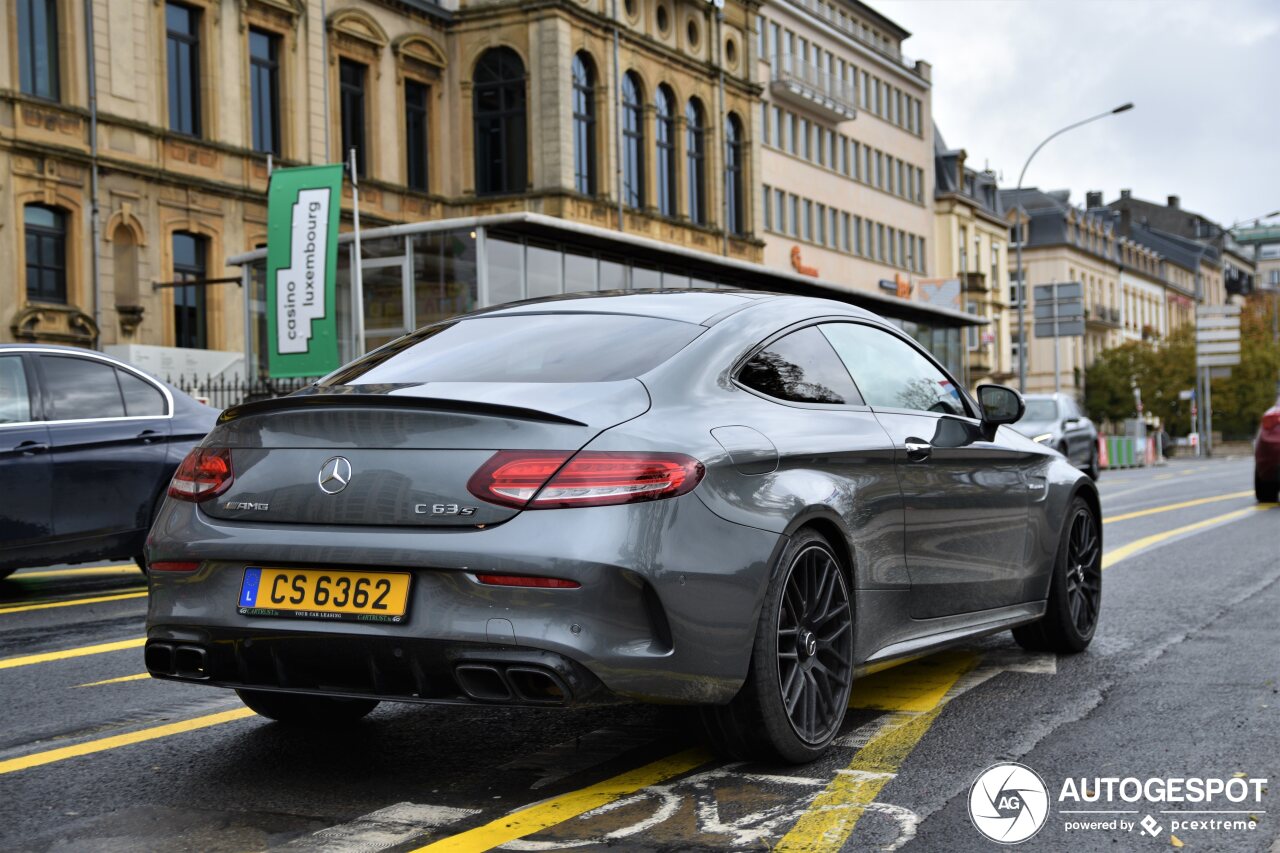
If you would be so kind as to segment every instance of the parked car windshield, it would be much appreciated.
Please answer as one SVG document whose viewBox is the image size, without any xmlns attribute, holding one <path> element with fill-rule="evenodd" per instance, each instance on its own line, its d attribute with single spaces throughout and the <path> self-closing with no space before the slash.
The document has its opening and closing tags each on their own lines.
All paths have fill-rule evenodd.
<svg viewBox="0 0 1280 853">
<path fill-rule="evenodd" d="M 391 343 L 323 379 L 321 386 L 439 382 L 529 382 L 538 383 L 599 382 L 633 378 L 664 362 L 705 330 L 700 325 L 660 318 L 627 315 L 558 313 L 479 317 L 423 329 Z"/>
<path fill-rule="evenodd" d="M 1035 422 L 1052 421 L 1058 418 L 1058 410 L 1056 400 L 1026 400 L 1026 410 L 1022 421 Z"/>
</svg>

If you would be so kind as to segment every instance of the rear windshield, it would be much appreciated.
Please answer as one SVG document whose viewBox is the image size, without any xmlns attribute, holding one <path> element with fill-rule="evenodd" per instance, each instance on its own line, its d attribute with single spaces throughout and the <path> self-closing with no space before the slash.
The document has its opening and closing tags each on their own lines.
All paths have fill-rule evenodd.
<svg viewBox="0 0 1280 853">
<path fill-rule="evenodd" d="M 479 317 L 423 329 L 391 343 L 328 376 L 320 385 L 387 384 L 434 382 L 529 382 L 536 383 L 599 382 L 635 378 L 666 360 L 705 330 L 699 325 L 659 318 L 605 314 L 547 314 Z"/>
</svg>

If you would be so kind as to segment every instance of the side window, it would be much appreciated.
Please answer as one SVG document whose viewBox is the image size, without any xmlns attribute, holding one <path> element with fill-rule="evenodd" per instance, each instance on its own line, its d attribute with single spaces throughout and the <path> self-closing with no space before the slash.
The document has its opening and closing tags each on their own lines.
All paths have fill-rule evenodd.
<svg viewBox="0 0 1280 853">
<path fill-rule="evenodd" d="M 27 422 L 31 420 L 30 396 L 21 356 L 12 355 L 0 357 L 0 424 L 6 424 Z"/>
<path fill-rule="evenodd" d="M 40 360 L 46 400 L 46 419 L 51 420 L 70 420 L 123 417 L 125 412 L 115 368 L 108 363 L 71 356 L 41 356 Z"/>
<path fill-rule="evenodd" d="M 117 374 L 124 401 L 126 415 L 131 417 L 167 415 L 167 406 L 164 396 L 157 387 L 133 374 L 117 368 Z"/>
<path fill-rule="evenodd" d="M 744 385 L 781 401 L 832 404 L 861 404 L 862 400 L 847 371 L 830 345 L 816 327 L 808 327 L 779 339 L 751 358 L 739 373 L 738 380 Z"/>
<path fill-rule="evenodd" d="M 959 391 L 944 374 L 912 346 L 888 332 L 865 325 L 852 323 L 830 323 L 820 327 L 856 382 L 858 388 L 869 405 L 967 416 L 968 412 Z"/>
</svg>

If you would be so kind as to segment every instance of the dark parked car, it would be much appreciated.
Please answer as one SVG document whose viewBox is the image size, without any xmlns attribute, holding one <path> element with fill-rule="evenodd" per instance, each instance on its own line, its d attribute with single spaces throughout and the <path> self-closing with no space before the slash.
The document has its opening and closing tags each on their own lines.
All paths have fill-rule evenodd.
<svg viewBox="0 0 1280 853">
<path fill-rule="evenodd" d="M 1054 393 L 1050 394 L 1029 394 L 1025 396 L 1026 414 L 1013 426 L 1016 430 L 1038 442 L 1057 450 L 1096 481 L 1100 475 L 1098 433 L 1095 425 L 1080 409 L 1075 400 L 1066 394 Z"/>
<path fill-rule="evenodd" d="M 1255 440 L 1255 471 L 1254 478 L 1256 498 L 1261 502 L 1275 502 L 1280 499 L 1280 397 L 1275 405 L 1263 414 L 1258 433 Z"/>
<path fill-rule="evenodd" d="M 0 578 L 21 567 L 103 560 L 141 558 L 146 533 L 179 461 L 211 430 L 218 412 L 129 365 L 99 353 L 76 348 L 38 345 L 0 345 L 0 483 Z"/>
<path fill-rule="evenodd" d="M 1094 636 L 1101 594 L 1101 530 L 1096 487 L 1062 456 L 1006 427 L 1022 414 L 1022 399 L 1011 389 L 984 385 L 976 401 L 912 339 L 869 312 L 827 300 L 719 290 L 587 295 L 503 306 L 434 324 L 376 350 L 293 396 L 231 408 L 180 468 L 150 537 L 151 591 L 145 659 L 152 676 L 234 688 L 251 708 L 278 721 L 311 723 L 355 720 L 383 700 L 562 706 L 624 699 L 699 705 L 712 740 L 726 753 L 806 761 L 821 755 L 839 731 L 856 674 L 1006 628 L 1026 647 L 1078 653 Z"/>
</svg>

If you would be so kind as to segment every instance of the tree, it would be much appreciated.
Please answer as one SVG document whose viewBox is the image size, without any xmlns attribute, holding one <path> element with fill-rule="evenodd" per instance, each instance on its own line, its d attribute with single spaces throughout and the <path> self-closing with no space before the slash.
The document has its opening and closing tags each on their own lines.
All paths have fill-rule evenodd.
<svg viewBox="0 0 1280 853">
<path fill-rule="evenodd" d="M 1094 420 L 1118 422 L 1136 415 L 1132 389 L 1140 388 L 1145 411 L 1156 416 L 1171 434 L 1184 435 L 1191 430 L 1190 401 L 1179 400 L 1179 392 L 1195 388 L 1195 334 L 1193 326 L 1184 326 L 1161 341 L 1130 342 L 1102 353 L 1086 372 L 1085 409 Z M 1230 378 L 1212 380 L 1213 430 L 1234 438 L 1251 437 L 1260 416 L 1275 400 L 1277 375 L 1280 371 L 1280 347 L 1272 340 L 1271 325 L 1275 299 L 1259 294 L 1247 299 L 1241 314 L 1241 363 L 1233 367 Z"/>
</svg>

